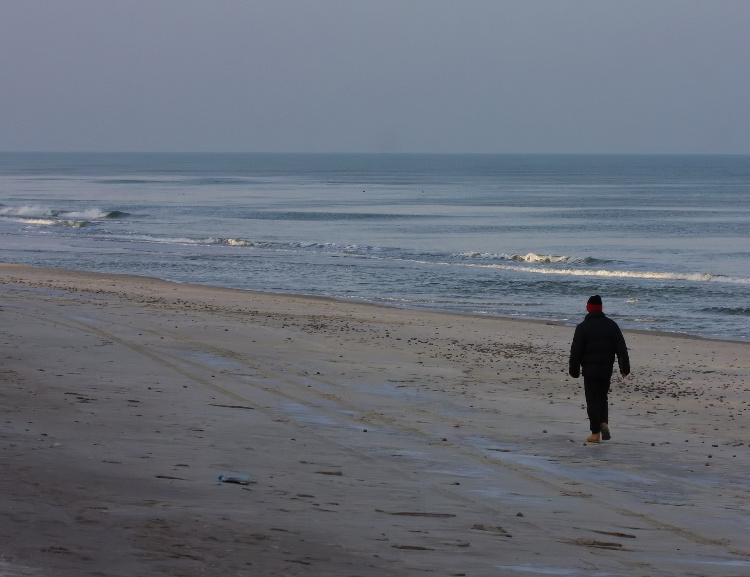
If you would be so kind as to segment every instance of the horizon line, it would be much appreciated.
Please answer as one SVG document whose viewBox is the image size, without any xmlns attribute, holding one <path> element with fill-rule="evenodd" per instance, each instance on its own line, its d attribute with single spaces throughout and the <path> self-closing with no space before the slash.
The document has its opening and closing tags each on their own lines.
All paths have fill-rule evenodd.
<svg viewBox="0 0 750 577">
<path fill-rule="evenodd" d="M 225 155 L 395 155 L 409 155 L 456 156 L 460 155 L 485 156 L 750 156 L 750 152 L 603 152 L 465 152 L 383 151 L 354 152 L 350 151 L 217 151 L 183 150 L 101 150 L 97 151 L 89 150 L 0 150 L 0 154 L 125 154 L 162 154 L 173 155 L 202 154 Z"/>
</svg>

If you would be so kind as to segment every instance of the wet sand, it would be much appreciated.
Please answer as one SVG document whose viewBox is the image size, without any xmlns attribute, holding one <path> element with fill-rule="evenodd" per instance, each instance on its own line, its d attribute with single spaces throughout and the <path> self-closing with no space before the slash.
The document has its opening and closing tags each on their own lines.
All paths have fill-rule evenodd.
<svg viewBox="0 0 750 577">
<path fill-rule="evenodd" d="M 302 297 L 274 295 L 162 282 L 152 279 L 0 265 L 0 576 L 308 575 L 312 576 L 513 575 L 750 575 L 750 431 L 750 344 L 626 332 L 633 369 L 632 379 L 612 383 L 611 440 L 597 445 L 583 442 L 588 434 L 581 381 L 566 375 L 572 326 L 409 311 Z M 220 474 L 248 474 L 253 481 L 246 485 L 217 482 Z"/>
</svg>

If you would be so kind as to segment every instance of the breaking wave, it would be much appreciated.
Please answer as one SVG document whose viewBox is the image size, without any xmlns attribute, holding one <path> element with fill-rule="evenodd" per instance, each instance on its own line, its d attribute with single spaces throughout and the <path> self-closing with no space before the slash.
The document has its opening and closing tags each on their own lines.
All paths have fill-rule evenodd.
<svg viewBox="0 0 750 577">
<path fill-rule="evenodd" d="M 37 218 L 21 218 L 20 221 L 26 224 L 41 226 L 58 226 L 74 228 L 81 228 L 89 226 L 90 222 L 86 220 L 55 219 Z"/>
<path fill-rule="evenodd" d="M 0 216 L 27 225 L 43 227 L 49 226 L 75 228 L 83 228 L 88 226 L 94 221 L 127 217 L 128 213 L 116 210 L 108 211 L 93 207 L 88 209 L 71 211 L 57 210 L 39 205 L 25 205 L 16 207 L 10 207 L 6 206 L 0 207 Z"/>
<path fill-rule="evenodd" d="M 602 264 L 610 261 L 588 257 L 575 257 L 563 255 L 551 255 L 539 254 L 531 252 L 525 254 L 505 253 L 469 252 L 465 252 L 453 256 L 462 260 L 499 261 L 508 261 L 541 264 L 572 263 L 587 265 Z"/>
<path fill-rule="evenodd" d="M 611 270 L 601 269 L 595 270 L 589 269 L 553 268 L 529 267 L 494 264 L 465 264 L 465 266 L 491 268 L 542 274 L 548 274 L 587 277 L 650 279 L 696 281 L 701 282 L 710 281 L 717 277 L 707 273 L 682 273 L 647 271 Z"/>
<path fill-rule="evenodd" d="M 510 254 L 504 253 L 500 254 L 479 252 L 468 252 L 455 255 L 459 258 L 485 260 L 507 260 L 519 262 L 546 263 L 568 262 L 571 257 L 560 255 L 540 255 L 535 253 L 519 254 Z"/>
<path fill-rule="evenodd" d="M 18 207 L 0 207 L 0 216 L 24 218 L 24 219 L 39 218 L 60 219 L 75 219 L 96 220 L 118 218 L 128 216 L 128 213 L 116 210 L 106 211 L 94 207 L 78 211 L 55 210 L 41 205 L 26 205 Z"/>
</svg>

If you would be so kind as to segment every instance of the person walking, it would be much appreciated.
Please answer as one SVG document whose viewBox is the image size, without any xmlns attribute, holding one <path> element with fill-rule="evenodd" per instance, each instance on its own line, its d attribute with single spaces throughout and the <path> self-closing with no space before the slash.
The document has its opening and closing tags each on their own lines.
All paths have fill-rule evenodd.
<svg viewBox="0 0 750 577">
<path fill-rule="evenodd" d="M 583 321 L 576 326 L 570 352 L 569 365 L 569 375 L 576 379 L 583 373 L 585 396 L 591 434 L 586 440 L 593 443 L 610 439 L 608 408 L 608 394 L 616 355 L 620 374 L 623 380 L 630 374 L 630 365 L 627 347 L 621 331 L 617 323 L 604 314 L 602 299 L 598 294 L 589 298 L 586 307 L 588 313 Z"/>
</svg>

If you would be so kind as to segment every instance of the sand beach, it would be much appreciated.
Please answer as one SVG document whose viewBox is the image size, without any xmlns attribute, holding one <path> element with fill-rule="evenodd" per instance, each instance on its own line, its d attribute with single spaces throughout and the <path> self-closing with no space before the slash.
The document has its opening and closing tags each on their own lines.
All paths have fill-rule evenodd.
<svg viewBox="0 0 750 577">
<path fill-rule="evenodd" d="M 146 278 L 0 264 L 0 576 L 289 576 L 690 575 L 750 575 L 750 343 L 706 340 L 666 334 L 625 331 L 633 372 L 631 379 L 612 383 L 611 441 L 589 445 L 582 382 L 566 375 L 572 326 L 414 311 L 322 299 L 170 283 Z M 219 482 L 219 475 L 248 475 L 250 484 Z"/>
</svg>

